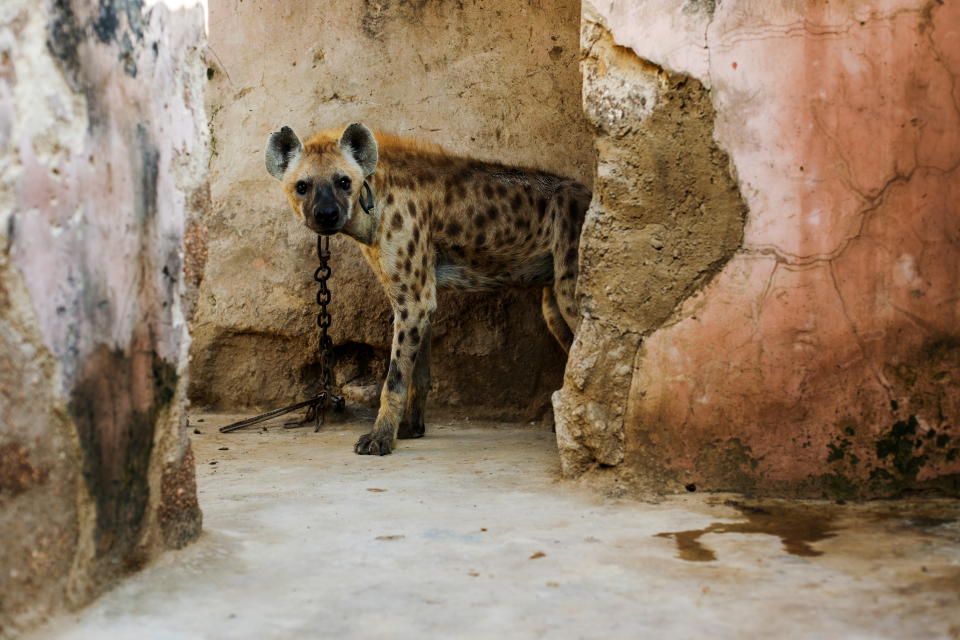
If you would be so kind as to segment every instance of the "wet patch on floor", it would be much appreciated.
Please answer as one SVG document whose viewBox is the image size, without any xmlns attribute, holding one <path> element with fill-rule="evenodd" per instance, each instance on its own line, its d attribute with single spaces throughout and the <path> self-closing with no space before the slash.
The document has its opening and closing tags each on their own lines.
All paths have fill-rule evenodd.
<svg viewBox="0 0 960 640">
<path fill-rule="evenodd" d="M 693 562 L 709 562 L 717 559 L 716 553 L 700 541 L 701 536 L 711 533 L 765 534 L 779 537 L 786 552 L 797 556 L 806 557 L 822 555 L 820 551 L 813 548 L 810 544 L 835 536 L 836 510 L 824 505 L 749 505 L 736 501 L 728 500 L 723 504 L 738 509 L 747 521 L 730 523 L 715 522 L 703 529 L 658 533 L 657 537 L 674 538 L 678 551 L 677 558 Z"/>
<path fill-rule="evenodd" d="M 739 522 L 714 522 L 705 528 L 657 533 L 655 537 L 674 539 L 677 546 L 677 558 L 692 562 L 709 562 L 717 560 L 717 553 L 700 540 L 705 535 L 715 533 L 764 534 L 779 537 L 786 553 L 801 557 L 823 556 L 823 552 L 812 546 L 818 542 L 835 537 L 839 531 L 864 528 L 907 529 L 926 535 L 955 535 L 954 528 L 960 528 L 960 503 L 937 500 L 928 502 L 876 502 L 853 505 L 842 503 L 826 503 L 778 500 L 747 503 L 730 499 L 716 502 L 712 506 L 734 507 L 746 520 Z"/>
<path fill-rule="evenodd" d="M 946 533 L 955 526 L 960 525 L 960 502 L 953 501 L 948 504 L 941 499 L 928 504 L 920 503 L 880 503 L 868 514 L 871 520 L 878 523 L 884 523 L 889 526 L 919 530 L 928 534 Z"/>
</svg>

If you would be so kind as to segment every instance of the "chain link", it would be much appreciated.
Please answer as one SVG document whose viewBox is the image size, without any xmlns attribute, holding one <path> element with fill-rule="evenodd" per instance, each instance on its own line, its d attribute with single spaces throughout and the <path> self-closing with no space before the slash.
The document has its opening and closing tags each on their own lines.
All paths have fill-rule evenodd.
<svg viewBox="0 0 960 640">
<path fill-rule="evenodd" d="M 320 330 L 319 348 L 320 356 L 320 387 L 330 395 L 333 389 L 334 379 L 333 368 L 334 362 L 332 338 L 327 334 L 332 322 L 331 314 L 326 309 L 331 300 L 331 293 L 326 282 L 332 274 L 332 270 L 329 264 L 330 253 L 329 248 L 329 237 L 318 235 L 317 244 L 317 252 L 320 265 L 315 271 L 314 280 L 320 285 L 316 297 L 317 304 L 321 307 L 317 317 L 317 324 Z"/>
</svg>

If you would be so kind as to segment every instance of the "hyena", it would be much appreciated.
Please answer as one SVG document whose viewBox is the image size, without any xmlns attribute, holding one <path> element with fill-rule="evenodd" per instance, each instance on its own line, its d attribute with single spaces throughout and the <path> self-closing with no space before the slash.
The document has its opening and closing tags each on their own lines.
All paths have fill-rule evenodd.
<svg viewBox="0 0 960 640">
<path fill-rule="evenodd" d="M 397 438 L 415 438 L 424 435 L 424 405 L 430 385 L 430 324 L 438 290 L 487 291 L 507 287 L 542 287 L 542 309 L 550 331 L 567 351 L 580 319 L 575 296 L 580 230 L 592 194 L 578 182 L 539 170 L 475 160 L 448 153 L 439 147 L 396 136 L 377 134 L 358 122 L 341 132 L 322 132 L 303 144 L 288 126 L 270 135 L 265 154 L 266 169 L 281 182 L 292 209 L 318 234 L 343 233 L 356 240 L 383 287 L 392 307 L 394 321 L 390 363 L 374 428 L 356 442 L 355 453 L 386 455 L 394 449 Z"/>
</svg>

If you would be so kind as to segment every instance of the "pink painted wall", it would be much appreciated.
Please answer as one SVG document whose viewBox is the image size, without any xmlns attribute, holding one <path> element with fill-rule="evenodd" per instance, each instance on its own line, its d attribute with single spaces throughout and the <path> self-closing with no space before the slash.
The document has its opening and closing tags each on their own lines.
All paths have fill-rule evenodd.
<svg viewBox="0 0 960 640">
<path fill-rule="evenodd" d="M 728 0 L 700 10 L 670 2 L 598 2 L 588 8 L 607 24 L 617 41 L 656 65 L 695 76 L 710 88 L 716 112 L 715 139 L 728 153 L 749 211 L 742 248 L 707 287 L 685 302 L 668 324 L 651 334 L 637 353 L 625 426 L 626 462 L 657 456 L 672 479 L 706 488 L 806 494 L 879 495 L 930 483 L 954 492 L 960 484 L 960 90 L 960 2 L 949 0 L 806 1 Z"/>
</svg>

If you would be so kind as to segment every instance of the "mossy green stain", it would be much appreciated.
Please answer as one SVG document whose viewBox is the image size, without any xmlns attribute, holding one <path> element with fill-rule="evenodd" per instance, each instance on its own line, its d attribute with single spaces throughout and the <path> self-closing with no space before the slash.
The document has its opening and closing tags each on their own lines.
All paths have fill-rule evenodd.
<svg viewBox="0 0 960 640">
<path fill-rule="evenodd" d="M 832 444 L 828 444 L 828 451 L 827 462 L 832 462 L 841 461 L 845 457 L 845 453 L 844 449 L 842 445 L 837 445 L 830 443 Z"/>
<path fill-rule="evenodd" d="M 879 460 L 885 460 L 891 457 L 893 467 L 903 479 L 911 480 L 915 479 L 926 460 L 926 455 L 914 455 L 916 446 L 914 440 L 919 424 L 916 416 L 911 415 L 908 419 L 896 422 L 887 437 L 876 441 L 876 455 Z"/>
<path fill-rule="evenodd" d="M 824 494 L 826 498 L 845 500 L 852 500 L 857 499 L 860 495 L 860 491 L 859 484 L 842 473 L 834 473 L 822 476 L 821 480 Z"/>
<path fill-rule="evenodd" d="M 828 453 L 826 460 L 829 463 L 839 462 L 845 459 L 855 466 L 860 462 L 859 457 L 849 452 L 854 443 L 850 440 L 841 436 L 836 443 L 830 443 L 827 445 Z M 844 428 L 844 433 L 850 436 L 855 435 L 855 430 L 849 426 Z"/>
<path fill-rule="evenodd" d="M 871 470 L 869 478 L 872 480 L 888 482 L 894 480 L 894 476 L 887 470 L 883 468 L 876 468 Z"/>
</svg>

